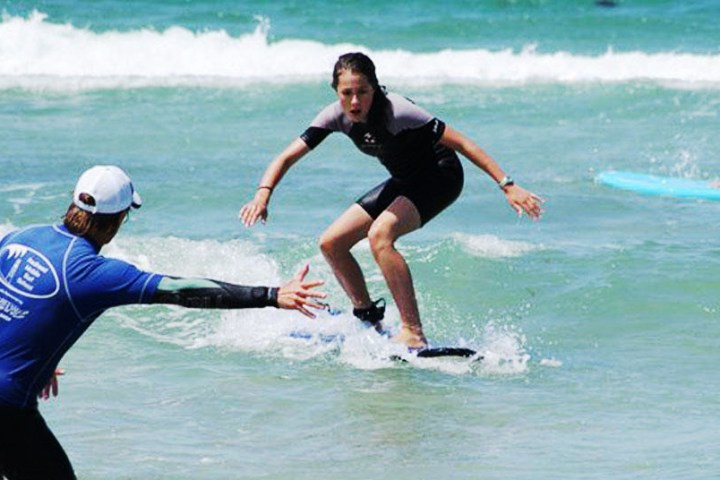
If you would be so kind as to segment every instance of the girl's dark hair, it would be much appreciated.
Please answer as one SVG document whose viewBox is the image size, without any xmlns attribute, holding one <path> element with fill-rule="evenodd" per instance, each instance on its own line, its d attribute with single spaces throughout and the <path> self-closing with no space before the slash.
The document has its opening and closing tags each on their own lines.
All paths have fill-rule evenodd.
<svg viewBox="0 0 720 480">
<path fill-rule="evenodd" d="M 63 222 L 70 233 L 87 238 L 100 247 L 110 242 L 118 232 L 124 218 L 125 211 L 112 214 L 93 214 L 83 210 L 71 203 L 64 217 Z"/>
<path fill-rule="evenodd" d="M 337 91 L 340 76 L 344 70 L 349 70 L 363 75 L 374 89 L 374 94 L 372 106 L 368 114 L 368 122 L 372 125 L 385 125 L 386 121 L 386 110 L 389 105 L 389 101 L 386 96 L 385 87 L 379 84 L 376 74 L 375 66 L 372 60 L 365 54 L 358 52 L 350 52 L 340 56 L 335 64 L 333 71 L 332 88 Z"/>
</svg>

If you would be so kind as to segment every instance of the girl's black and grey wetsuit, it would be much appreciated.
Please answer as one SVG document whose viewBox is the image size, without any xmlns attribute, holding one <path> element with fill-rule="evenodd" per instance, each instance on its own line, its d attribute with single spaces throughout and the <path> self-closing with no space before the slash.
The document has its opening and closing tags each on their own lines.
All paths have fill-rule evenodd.
<svg viewBox="0 0 720 480">
<path fill-rule="evenodd" d="M 457 153 L 439 143 L 445 129 L 445 123 L 400 95 L 389 93 L 385 125 L 371 125 L 367 123 L 352 123 L 345 114 L 339 102 L 334 102 L 320 112 L 300 138 L 313 150 L 332 132 L 341 132 L 346 134 L 362 152 L 378 158 L 391 174 L 391 178 L 377 186 L 358 199 L 358 203 L 375 219 L 399 196 L 405 196 L 417 207 L 423 225 L 452 203 L 460 194 L 463 184 L 463 171 Z"/>
</svg>

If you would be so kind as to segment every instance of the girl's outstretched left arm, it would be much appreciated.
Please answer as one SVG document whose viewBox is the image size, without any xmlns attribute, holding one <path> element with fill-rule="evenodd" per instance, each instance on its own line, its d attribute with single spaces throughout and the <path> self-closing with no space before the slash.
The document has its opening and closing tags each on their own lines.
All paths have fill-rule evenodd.
<svg viewBox="0 0 720 480">
<path fill-rule="evenodd" d="M 520 215 L 524 212 L 534 219 L 539 219 L 543 211 L 542 206 L 544 200 L 535 194 L 519 186 L 509 177 L 492 157 L 473 141 L 460 132 L 447 125 L 439 142 L 445 146 L 458 152 L 484 171 L 497 183 L 505 195 L 510 206 Z"/>
</svg>

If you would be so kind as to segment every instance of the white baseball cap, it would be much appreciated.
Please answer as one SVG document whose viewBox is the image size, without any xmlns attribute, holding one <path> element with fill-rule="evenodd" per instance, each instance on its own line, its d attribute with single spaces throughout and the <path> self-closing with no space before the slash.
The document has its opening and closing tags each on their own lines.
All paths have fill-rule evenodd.
<svg viewBox="0 0 720 480">
<path fill-rule="evenodd" d="M 130 208 L 140 208 L 142 201 L 139 192 L 135 191 L 129 176 L 117 166 L 99 165 L 86 170 L 79 178 L 73 194 L 73 203 L 82 210 L 92 213 L 109 214 L 119 213 Z"/>
</svg>

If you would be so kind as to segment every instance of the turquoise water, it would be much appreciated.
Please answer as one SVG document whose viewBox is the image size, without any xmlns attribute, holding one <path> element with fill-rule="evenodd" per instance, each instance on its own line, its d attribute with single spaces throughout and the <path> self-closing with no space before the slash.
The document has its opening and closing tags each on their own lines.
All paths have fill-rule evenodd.
<svg viewBox="0 0 720 480">
<path fill-rule="evenodd" d="M 76 176 L 94 163 L 117 163 L 129 171 L 146 202 L 104 252 L 156 271 L 254 284 L 278 283 L 306 262 L 323 279 L 334 306 L 350 308 L 315 246 L 319 234 L 347 205 L 386 175 L 378 162 L 357 152 L 347 139 L 336 135 L 293 168 L 275 193 L 268 224 L 246 231 L 236 218 L 269 161 L 331 100 L 330 69 L 338 54 L 358 48 L 375 58 L 381 83 L 411 98 L 484 146 L 516 180 L 546 198 L 546 214 L 539 223 L 517 218 L 487 176 L 467 163 L 465 193 L 446 213 L 399 243 L 412 268 L 427 335 L 437 344 L 463 344 L 484 352 L 484 363 L 417 361 L 402 365 L 383 360 L 396 347 L 357 326 L 348 315 L 311 321 L 279 311 L 201 312 L 156 306 L 120 308 L 103 316 L 65 358 L 60 397 L 40 407 L 69 454 L 80 479 L 357 479 L 377 478 L 528 479 L 711 479 L 720 471 L 718 340 L 720 333 L 718 203 L 641 196 L 599 185 L 594 178 L 609 168 L 708 180 L 720 177 L 720 43 L 717 32 L 720 4 L 714 1 L 619 1 L 616 8 L 603 8 L 590 1 L 505 1 L 485 2 L 218 2 L 100 1 L 0 2 L 0 235 L 25 224 L 57 221 L 67 206 Z M 389 297 L 366 243 L 356 250 L 374 296 Z M 344 344 L 289 339 L 295 329 L 347 336 Z M 388 324 L 397 327 L 398 312 L 390 301 Z"/>
</svg>

